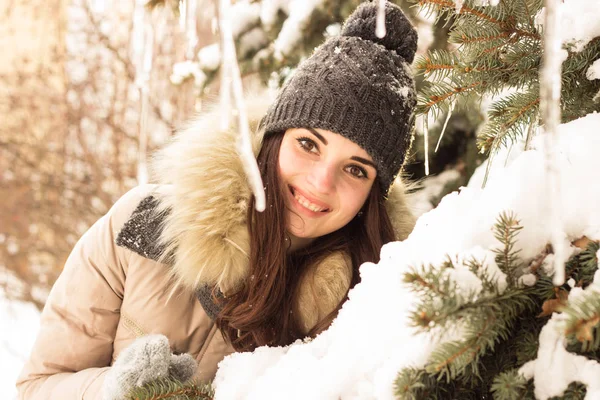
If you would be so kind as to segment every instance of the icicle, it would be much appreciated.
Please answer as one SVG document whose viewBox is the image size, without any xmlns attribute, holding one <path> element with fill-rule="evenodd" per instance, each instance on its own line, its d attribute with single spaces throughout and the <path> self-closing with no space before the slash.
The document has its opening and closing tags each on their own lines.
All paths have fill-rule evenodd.
<svg viewBox="0 0 600 400">
<path fill-rule="evenodd" d="M 378 5 L 376 21 L 376 37 L 381 38 L 385 37 L 386 33 L 385 20 L 385 10 L 386 0 L 378 0 Z"/>
<path fill-rule="evenodd" d="M 527 135 L 526 137 L 524 150 L 526 151 L 531 149 L 531 142 L 533 138 L 535 129 L 538 123 L 538 119 L 537 114 L 538 116 L 537 112 L 531 119 L 529 125 Z"/>
<path fill-rule="evenodd" d="M 187 0 L 180 0 L 178 5 L 179 15 L 179 25 L 181 30 L 185 30 L 186 26 L 187 16 Z"/>
<path fill-rule="evenodd" d="M 425 175 L 428 176 L 429 174 L 429 157 L 428 150 L 429 152 L 428 139 L 428 116 L 426 113 L 423 118 L 423 128 L 424 142 L 425 164 Z"/>
<path fill-rule="evenodd" d="M 255 207 L 257 211 L 263 211 L 266 203 L 264 189 L 262 181 L 252 148 L 252 142 L 243 94 L 242 82 L 236 55 L 231 23 L 231 5 L 230 0 L 220 0 L 220 31 L 222 39 L 222 62 L 221 66 L 222 74 L 221 97 L 221 104 L 223 116 L 222 124 L 228 129 L 230 125 L 231 100 L 232 88 L 237 114 L 238 126 L 240 130 L 240 139 L 238 143 L 238 151 L 245 171 L 255 198 Z"/>
<path fill-rule="evenodd" d="M 446 118 L 441 132 L 435 149 L 436 150 L 433 151 L 437 153 L 438 149 L 448 124 L 448 123 L 453 111 L 455 103 L 456 102 L 452 101 Z"/>
<path fill-rule="evenodd" d="M 193 60 L 196 46 L 198 44 L 197 27 L 197 0 L 186 0 L 186 7 L 185 30 L 187 43 L 186 56 L 186 60 Z"/>
<path fill-rule="evenodd" d="M 558 126 L 561 120 L 560 100 L 562 59 L 559 54 L 561 49 L 561 42 L 559 29 L 558 0 L 545 0 L 544 47 L 540 80 L 540 108 L 545 130 L 544 140 L 545 154 L 545 163 L 549 205 L 550 221 L 552 227 L 551 238 L 554 254 L 554 274 L 553 283 L 558 286 L 564 284 L 565 276 L 564 264 L 568 256 L 559 212 L 560 208 L 559 182 L 560 176 L 557 167 L 555 147 Z"/>
<path fill-rule="evenodd" d="M 148 136 L 149 93 L 149 82 L 152 69 L 154 38 L 154 32 L 151 24 L 147 21 L 147 17 L 143 1 L 139 0 L 136 3 L 134 13 L 134 30 L 133 37 L 139 40 L 133 47 L 136 73 L 136 79 L 135 83 L 139 90 L 140 94 L 139 128 L 138 135 L 139 142 L 138 149 L 137 178 L 138 184 L 144 184 L 148 182 L 147 156 Z"/>
</svg>

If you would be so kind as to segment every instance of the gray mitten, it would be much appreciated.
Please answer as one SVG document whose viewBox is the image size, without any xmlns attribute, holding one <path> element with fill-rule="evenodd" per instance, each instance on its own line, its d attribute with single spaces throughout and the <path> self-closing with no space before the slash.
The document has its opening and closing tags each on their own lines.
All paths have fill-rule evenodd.
<svg viewBox="0 0 600 400">
<path fill-rule="evenodd" d="M 103 400 L 121 400 L 136 387 L 140 387 L 154 380 L 169 377 L 182 381 L 186 381 L 194 375 L 196 370 L 196 363 L 193 357 L 188 354 L 172 355 L 168 340 L 164 335 L 155 334 L 142 337 L 136 340 L 122 352 L 106 375 L 103 386 Z"/>
</svg>

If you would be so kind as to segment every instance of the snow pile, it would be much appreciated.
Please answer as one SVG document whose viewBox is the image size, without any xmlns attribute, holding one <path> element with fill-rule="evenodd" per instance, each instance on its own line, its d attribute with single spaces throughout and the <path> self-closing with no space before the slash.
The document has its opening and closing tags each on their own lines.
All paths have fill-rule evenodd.
<svg viewBox="0 0 600 400">
<path fill-rule="evenodd" d="M 600 59 L 598 59 L 589 67 L 586 73 L 587 80 L 591 80 L 600 79 Z"/>
<path fill-rule="evenodd" d="M 0 391 L 5 399 L 13 400 L 17 398 L 15 383 L 20 372 L 27 358 L 35 340 L 39 327 L 40 312 L 31 304 L 18 301 L 11 301 L 6 298 L 1 289 L 0 292 L 0 326 L 4 328 L 0 330 Z"/>
<path fill-rule="evenodd" d="M 200 69 L 207 71 L 214 71 L 218 69 L 220 65 L 221 61 L 221 55 L 220 48 L 219 44 L 213 44 L 202 48 L 198 53 L 198 61 Z"/>
<path fill-rule="evenodd" d="M 200 68 L 198 63 L 188 60 L 183 62 L 177 63 L 173 66 L 173 71 L 170 77 L 170 81 L 175 85 L 179 85 L 188 78 L 193 77 L 195 85 L 199 87 L 203 85 L 207 78 Z"/>
<path fill-rule="evenodd" d="M 595 176 L 600 167 L 596 149 L 600 148 L 600 137 L 596 131 L 600 123 L 600 114 L 591 114 L 585 117 L 560 126 L 555 146 L 561 185 L 557 204 L 561 205 L 559 226 L 553 227 L 547 217 L 550 204 L 545 183 L 546 174 L 542 134 L 533 142 L 533 150 L 523 152 L 505 168 L 497 170 L 485 188 L 469 187 L 445 197 L 437 208 L 421 217 L 409 238 L 403 242 L 394 242 L 383 246 L 380 264 L 364 264 L 360 269 L 362 281 L 351 292 L 338 317 L 329 329 L 309 343 L 298 342 L 285 348 L 261 348 L 253 353 L 233 354 L 221 362 L 215 381 L 217 400 L 278 398 L 295 399 L 317 398 L 322 399 L 393 399 L 393 381 L 402 367 L 423 367 L 435 343 L 424 334 L 417 334 L 410 326 L 408 317 L 417 300 L 402 282 L 403 273 L 413 266 L 440 265 L 447 255 L 460 259 L 478 255 L 486 258 L 490 272 L 495 267 L 489 251 L 502 246 L 494 237 L 492 227 L 501 211 L 514 211 L 524 227 L 518 236 L 515 248 L 526 261 L 538 255 L 550 241 L 550 234 L 555 227 L 564 234 L 566 247 L 572 249 L 569 242 L 584 235 L 593 240 L 600 240 L 600 183 Z M 543 362 L 546 373 L 554 374 L 563 366 Z M 461 290 L 478 290 L 478 279 L 470 279 Z M 503 275 L 497 271 L 496 276 L 499 285 L 503 285 Z M 550 324 L 541 335 L 553 335 Z M 552 268 L 552 262 L 547 262 L 543 268 Z"/>
<path fill-rule="evenodd" d="M 551 397 L 562 395 L 571 382 L 576 381 L 586 385 L 587 392 L 585 398 L 591 400 L 600 398 L 600 364 L 583 356 L 570 353 L 566 350 L 566 344 L 561 329 L 566 317 L 562 314 L 554 314 L 550 320 L 540 333 L 540 347 L 538 351 L 538 358 L 525 364 L 519 371 L 528 379 L 534 379 L 536 398 L 545 400 Z M 600 270 L 595 273 L 593 284 L 584 290 L 578 287 L 573 287 L 569 295 L 570 302 L 586 293 L 600 295 Z M 550 364 L 553 368 L 547 369 Z"/>
<path fill-rule="evenodd" d="M 285 21 L 279 34 L 274 44 L 274 54 L 276 58 L 280 60 L 291 53 L 303 39 L 303 33 L 305 28 L 308 24 L 312 15 L 317 7 L 322 6 L 323 0 L 291 0 L 289 6 L 289 16 Z"/>
<path fill-rule="evenodd" d="M 560 36 L 563 43 L 572 46 L 572 50 L 576 51 L 580 51 L 594 38 L 600 36 L 600 23 L 598 19 L 597 11 L 600 7 L 600 0 L 563 0 L 557 4 L 560 21 L 559 24 L 561 28 Z M 544 15 L 544 8 L 541 13 L 536 18 L 536 23 L 543 27 Z"/>
<path fill-rule="evenodd" d="M 434 207 L 434 203 L 441 198 L 443 193 L 447 186 L 452 185 L 460 179 L 460 172 L 454 169 L 450 169 L 435 175 L 427 176 L 418 186 L 422 188 L 417 192 L 409 197 L 409 203 L 415 217 L 419 217 L 426 212 L 431 211 Z"/>
<path fill-rule="evenodd" d="M 236 38 L 254 26 L 259 25 L 260 19 L 261 7 L 259 3 L 251 3 L 247 1 L 238 1 L 233 5 L 231 10 L 233 18 L 232 25 L 232 33 L 235 39 Z"/>
</svg>

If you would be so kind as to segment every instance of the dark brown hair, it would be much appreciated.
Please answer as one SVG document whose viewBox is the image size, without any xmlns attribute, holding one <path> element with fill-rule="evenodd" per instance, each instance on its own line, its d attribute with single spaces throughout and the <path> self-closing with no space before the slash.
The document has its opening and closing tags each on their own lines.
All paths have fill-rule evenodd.
<svg viewBox="0 0 600 400">
<path fill-rule="evenodd" d="M 265 187 L 267 206 L 265 211 L 260 213 L 255 210 L 253 197 L 248 207 L 248 225 L 250 240 L 249 278 L 239 290 L 225 299 L 223 308 L 215 322 L 225 337 L 237 351 L 249 351 L 261 345 L 287 345 L 303 336 L 292 312 L 293 299 L 298 287 L 302 271 L 309 265 L 318 262 L 333 252 L 343 251 L 351 257 L 353 274 L 350 288 L 359 282 L 358 267 L 365 262 L 378 262 L 381 248 L 385 243 L 395 240 L 393 227 L 386 210 L 377 177 L 362 210 L 362 215 L 356 217 L 345 226 L 334 232 L 319 238 L 308 246 L 291 254 L 287 254 L 286 229 L 286 206 L 284 201 L 287 189 L 281 185 L 278 170 L 279 152 L 283 137 L 283 132 L 266 135 L 257 160 Z M 343 302 L 331 314 L 321 321 L 309 333 L 310 337 L 327 328 L 338 312 Z"/>
</svg>

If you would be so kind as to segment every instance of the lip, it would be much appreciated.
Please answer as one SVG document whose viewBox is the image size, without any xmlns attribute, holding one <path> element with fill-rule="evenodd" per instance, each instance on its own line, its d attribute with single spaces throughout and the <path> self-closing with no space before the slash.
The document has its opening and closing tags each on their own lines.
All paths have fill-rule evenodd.
<svg viewBox="0 0 600 400">
<path fill-rule="evenodd" d="M 288 188 L 288 192 L 292 203 L 299 212 L 309 217 L 320 217 L 330 212 L 331 207 L 330 209 L 329 205 L 315 199 L 304 192 L 293 186 L 289 185 Z M 310 210 L 300 204 L 293 193 L 296 192 L 307 199 L 312 203 L 322 208 L 327 209 L 327 211 L 323 211 L 317 212 Z"/>
</svg>

